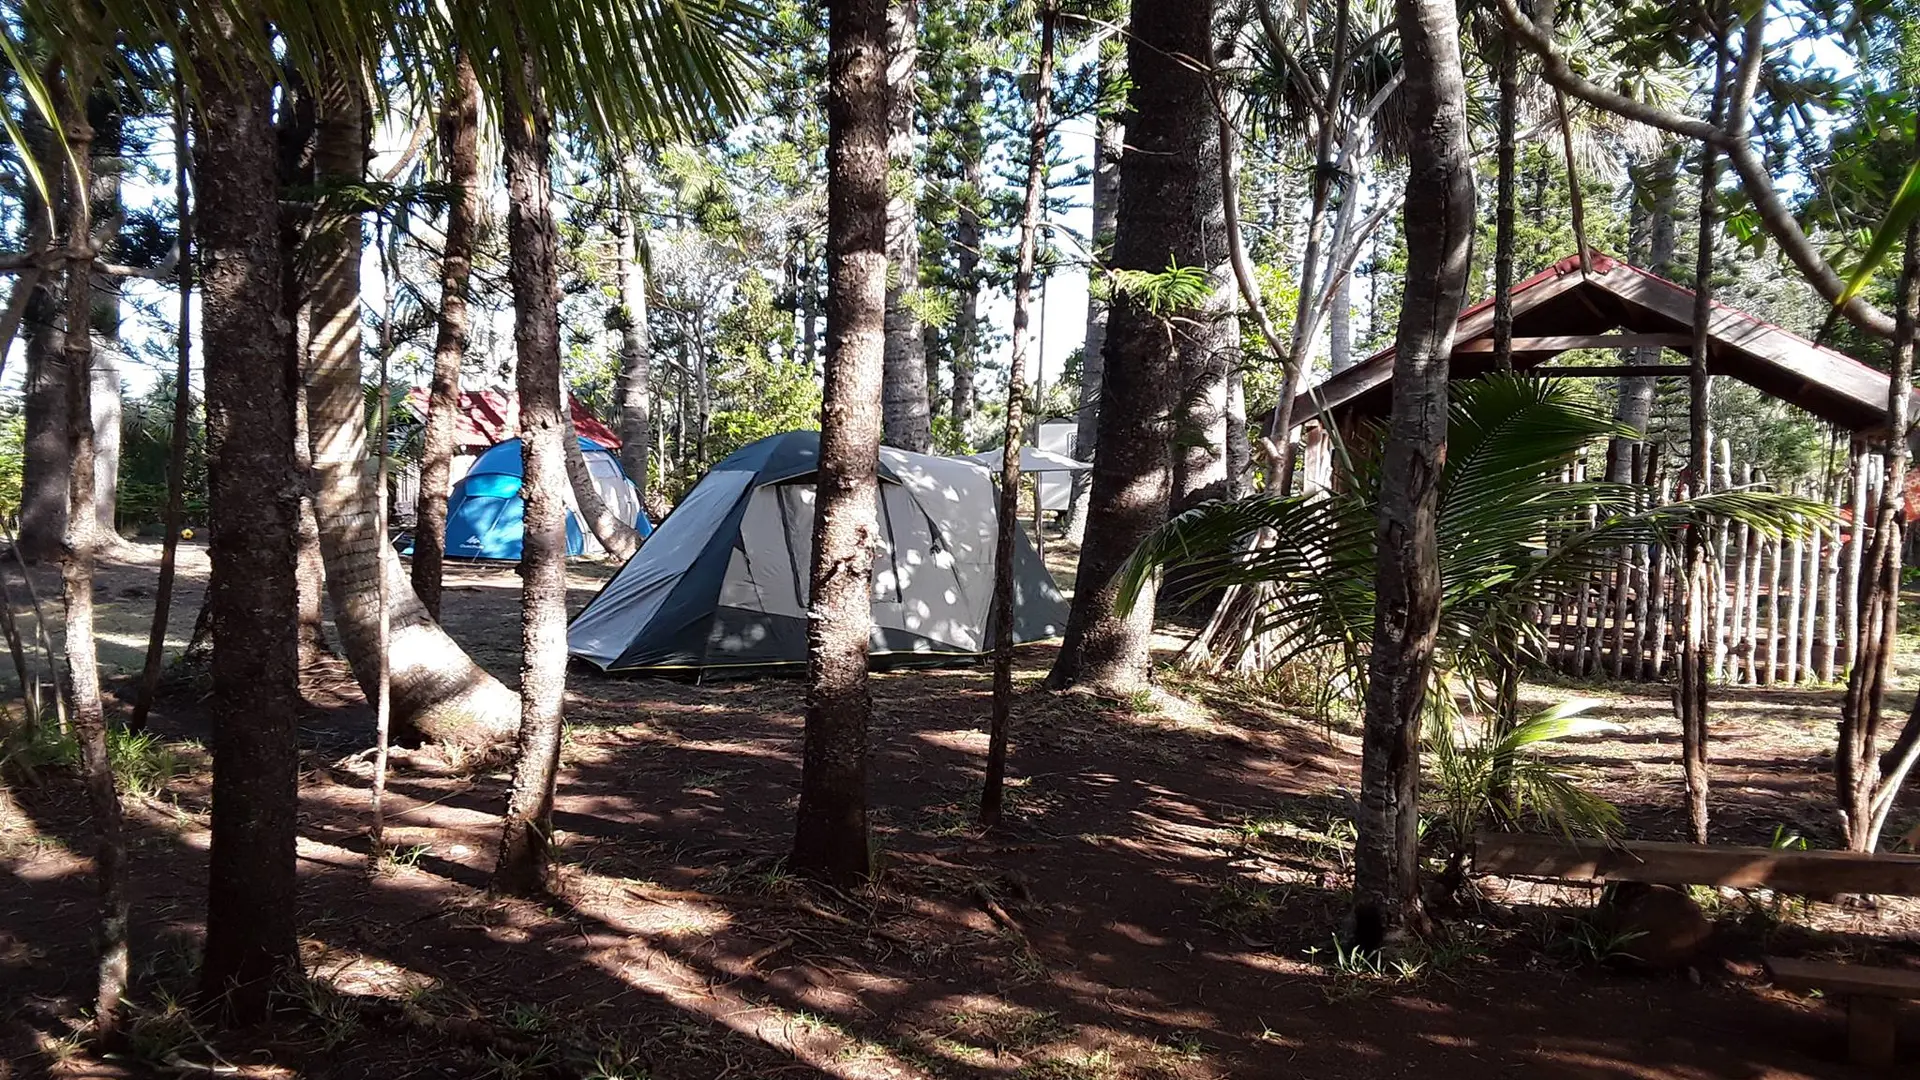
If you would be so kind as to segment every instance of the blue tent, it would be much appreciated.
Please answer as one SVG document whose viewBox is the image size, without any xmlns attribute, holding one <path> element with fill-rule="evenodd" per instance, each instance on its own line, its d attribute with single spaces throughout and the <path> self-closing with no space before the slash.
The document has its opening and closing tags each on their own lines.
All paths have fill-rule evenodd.
<svg viewBox="0 0 1920 1080">
<path fill-rule="evenodd" d="M 518 438 L 500 442 L 483 453 L 449 495 L 445 550 L 449 557 L 518 561 L 522 553 L 524 501 L 521 495 L 522 471 L 522 443 Z M 609 508 L 632 524 L 643 538 L 651 534 L 652 526 L 641 507 L 636 490 L 621 467 L 617 455 L 584 436 L 578 440 L 596 489 Z M 602 553 L 597 541 L 582 525 L 570 501 L 565 524 L 568 556 Z"/>
</svg>

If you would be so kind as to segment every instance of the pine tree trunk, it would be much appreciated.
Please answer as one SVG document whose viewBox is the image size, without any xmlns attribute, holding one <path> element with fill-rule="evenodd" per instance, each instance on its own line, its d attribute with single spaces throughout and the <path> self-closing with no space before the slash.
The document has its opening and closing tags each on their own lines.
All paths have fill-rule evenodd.
<svg viewBox="0 0 1920 1080">
<path fill-rule="evenodd" d="M 621 364 L 618 387 L 620 407 L 621 464 L 634 484 L 642 504 L 646 506 L 649 487 L 649 450 L 652 437 L 650 349 L 648 324 L 646 270 L 639 253 L 640 214 L 629 212 L 619 240 Z"/>
<path fill-rule="evenodd" d="M 68 261 L 65 278 L 66 332 L 64 342 L 68 479 L 68 506 L 62 578 L 65 615 L 65 644 L 72 702 L 71 723 L 79 752 L 95 837 L 94 872 L 99 901 L 94 1029 L 108 1039 L 120 1030 L 128 978 L 128 904 L 125 879 L 126 852 L 120 804 L 109 758 L 94 627 L 94 571 L 98 529 L 93 511 L 95 482 L 91 382 L 93 354 L 89 324 L 93 313 L 91 282 L 93 261 L 88 171 L 92 133 L 83 105 L 90 81 L 71 71 L 62 104 L 66 143 L 71 155 L 65 204 Z"/>
<path fill-rule="evenodd" d="M 63 288 L 60 274 L 41 274 L 26 301 L 24 320 L 28 333 L 25 351 L 24 430 L 21 501 L 18 513 L 17 546 L 25 560 L 36 562 L 60 557 L 67 527 L 66 516 L 70 482 L 65 355 L 66 345 L 61 319 Z M 58 175 L 57 158 L 38 154 L 44 175 Z M 64 214 L 64 198 L 56 196 L 53 211 L 56 216 Z M 44 213 L 44 209 L 31 199 L 28 212 Z"/>
<path fill-rule="evenodd" d="M 481 210 L 478 146 L 480 91 L 471 58 L 462 54 L 439 120 L 439 135 L 446 164 L 446 179 L 457 191 L 449 203 L 440 275 L 440 304 L 423 440 L 411 576 L 413 587 L 429 619 L 440 619 L 447 515 L 460 397 L 461 372 L 469 330 L 468 293 L 475 233 Z"/>
<path fill-rule="evenodd" d="M 1094 265 L 1089 271 L 1091 280 L 1103 272 L 1110 256 L 1118 204 L 1119 172 L 1125 134 L 1116 109 L 1103 107 L 1125 77 L 1123 48 L 1117 43 L 1102 45 L 1097 94 L 1103 106 L 1097 110 L 1090 168 L 1091 240 Z M 1108 303 L 1089 293 L 1076 421 L 1074 456 L 1082 462 L 1093 462 L 1097 440 L 1099 407 L 1109 307 Z M 1067 532 L 1072 543 L 1084 542 L 1091 478 L 1084 472 L 1074 474 Z"/>
<path fill-rule="evenodd" d="M 515 695 L 474 663 L 427 614 L 412 589 L 396 553 L 378 542 L 374 492 L 367 474 L 367 437 L 361 378 L 360 273 L 360 220 L 355 214 L 317 230 L 311 243 L 311 339 L 307 375 L 307 408 L 312 441 L 316 515 L 335 622 L 351 666 L 369 701 L 378 693 L 380 618 L 390 619 L 390 657 L 394 724 L 436 741 L 472 749 L 491 749 L 512 738 L 520 711 Z M 323 91 L 315 157 L 321 183 L 358 182 L 364 163 L 363 104 L 348 82 L 337 79 Z M 388 575 L 390 610 L 381 612 L 378 574 Z"/>
<path fill-rule="evenodd" d="M 954 431 L 963 435 L 975 409 L 976 399 L 974 382 L 980 339 L 979 325 L 980 255 L 985 236 L 980 213 L 985 174 L 984 161 L 987 152 L 979 113 L 983 107 L 984 87 L 982 77 L 976 74 L 965 81 L 961 104 L 960 142 L 963 149 L 962 186 L 965 193 L 956 212 L 955 242 L 956 246 L 955 272 L 961 294 L 955 325 L 955 342 L 952 359 L 951 414 Z"/>
<path fill-rule="evenodd" d="M 1149 681 L 1154 597 L 1145 589 L 1126 616 L 1117 611 L 1118 572 L 1143 537 L 1165 521 L 1171 488 L 1172 418 L 1178 395 L 1175 340 L 1199 313 L 1182 310 L 1168 319 L 1149 311 L 1140 298 L 1122 292 L 1110 307 L 1089 517 L 1065 639 L 1049 677 L 1049 685 L 1123 697 Z M 1183 266 L 1210 266 L 1200 228 L 1201 185 L 1216 183 L 1202 164 L 1214 139 L 1213 104 L 1206 76 L 1178 57 L 1211 56 L 1211 1 L 1163 5 L 1137 0 L 1128 47 L 1130 102 L 1129 150 L 1122 159 L 1112 266 L 1160 274 L 1174 261 Z"/>
<path fill-rule="evenodd" d="M 213 810 L 206 940 L 200 986 L 203 997 L 243 1023 L 266 1018 L 272 991 L 283 988 L 299 974 L 296 867 L 298 652 L 295 612 L 299 497 L 294 421 L 298 380 L 287 324 L 260 316 L 283 307 L 276 170 L 269 85 L 255 69 L 238 61 L 202 65 L 194 155 L 198 186 L 210 494 L 213 519 L 209 608 L 213 640 Z"/>
<path fill-rule="evenodd" d="M 118 360 L 123 350 L 121 320 L 122 278 L 95 272 L 92 279 L 93 303 L 92 323 L 98 339 L 92 350 L 91 403 L 95 476 L 94 493 L 97 553 L 112 554 L 121 548 L 122 540 L 117 530 L 117 491 L 120 477 L 123 400 Z M 122 189 L 124 118 L 118 97 L 111 86 L 103 86 L 89 97 L 88 112 L 95 134 L 91 145 L 90 198 L 94 233 L 111 237 L 120 233 L 125 217 Z"/>
<path fill-rule="evenodd" d="M 883 399 L 883 443 L 914 452 L 926 452 L 931 446 L 924 339 L 921 320 L 914 306 L 919 293 L 918 176 L 915 160 L 915 133 L 917 114 L 918 25 L 920 0 L 891 0 L 887 10 L 888 154 L 890 171 L 898 180 L 890 183 L 887 211 L 887 248 L 889 268 L 885 318 L 885 357 Z"/>
<path fill-rule="evenodd" d="M 1667 277 L 1674 253 L 1677 156 L 1664 150 L 1647 169 L 1636 172 L 1636 204 L 1651 195 L 1652 201 L 1646 212 L 1647 226 L 1646 268 Z M 1657 381 L 1649 376 L 1619 380 L 1615 419 L 1644 437 L 1651 418 Z M 1624 477 L 1630 462 L 1622 448 L 1609 459 L 1608 480 L 1615 481 L 1616 476 Z M 1633 350 L 1629 362 L 1640 364 L 1658 363 L 1663 350 L 1655 346 Z"/>
<path fill-rule="evenodd" d="M 314 497 L 315 484 L 305 378 L 311 335 L 310 285 L 302 250 L 309 218 L 291 193 L 311 191 L 315 180 L 313 156 L 316 123 L 314 96 L 295 70 L 283 76 L 275 133 L 281 208 L 279 240 L 282 281 L 282 309 L 291 326 L 288 365 L 302 376 L 296 387 L 294 458 L 302 496 L 298 522 L 297 614 L 300 666 L 304 672 L 321 656 L 331 652 L 324 633 L 326 578 Z"/>
<path fill-rule="evenodd" d="M 503 123 L 509 194 L 509 259 L 514 298 L 520 431 L 522 441 L 524 514 L 520 739 L 494 883 L 500 890 L 529 896 L 544 889 L 550 864 L 551 816 L 562 729 L 566 662 L 565 512 L 565 442 L 575 437 L 560 387 L 558 237 L 551 206 L 550 148 L 551 125 L 537 71 L 529 61 L 518 74 L 527 111 L 513 110 Z"/>
<path fill-rule="evenodd" d="M 1511 292 L 1515 277 L 1515 231 L 1516 125 L 1519 89 L 1518 82 L 1519 44 L 1501 21 L 1497 46 L 1499 53 L 1498 61 L 1496 181 L 1495 311 L 1493 325 L 1494 366 L 1502 372 L 1513 368 L 1512 345 L 1514 322 Z"/>
<path fill-rule="evenodd" d="M 176 79 L 175 184 L 178 242 L 180 250 L 174 398 L 169 450 L 163 548 L 147 649 L 138 695 L 128 721 L 130 731 L 144 731 L 161 675 L 176 572 L 177 550 L 183 523 L 191 402 L 192 295 L 194 280 L 193 222 L 190 207 L 189 127 L 184 79 Z"/>
<path fill-rule="evenodd" d="M 561 409 L 567 416 L 565 436 L 561 441 L 563 468 L 582 522 L 611 556 L 624 562 L 638 550 L 641 540 L 631 522 L 622 520 L 606 503 L 593 483 L 591 472 L 571 422 L 570 406 L 563 391 L 559 391 L 563 402 Z"/>
<path fill-rule="evenodd" d="M 1850 851 L 1874 851 L 1888 810 L 1911 767 L 1915 746 L 1920 744 L 1920 707 L 1910 715 L 1886 762 L 1879 757 L 1878 744 L 1899 634 L 1899 600 L 1904 549 L 1903 506 L 1910 452 L 1904 437 L 1888 437 L 1883 449 L 1884 473 L 1872 536 L 1858 584 L 1859 644 L 1843 701 L 1835 763 L 1837 795 Z M 1889 433 L 1908 430 L 1916 343 L 1916 322 L 1920 322 L 1920 224 L 1908 229 L 1899 288 L 1888 407 Z M 1857 536 L 1863 524 L 1857 517 L 1853 526 Z"/>
<path fill-rule="evenodd" d="M 863 879 L 871 870 L 866 802 L 868 732 L 871 708 L 866 655 L 871 627 L 871 569 L 877 526 L 877 452 L 881 436 L 881 389 L 885 344 L 887 147 L 886 74 L 887 13 L 885 0 L 829 0 L 827 115 L 829 129 L 827 351 L 815 514 L 809 575 L 808 682 L 802 780 L 792 864 L 797 871 L 841 886 Z"/>
<path fill-rule="evenodd" d="M 1357 942 L 1370 949 L 1421 927 L 1417 854 L 1419 746 L 1441 600 L 1435 533 L 1439 483 L 1446 452 L 1449 362 L 1456 320 L 1464 304 L 1474 226 L 1474 191 L 1456 10 L 1450 0 L 1396 0 L 1406 79 L 1404 93 L 1411 138 L 1404 227 L 1407 249 L 1406 285 L 1396 340 L 1391 421 L 1384 453 L 1379 511 L 1375 625 L 1366 692 L 1354 889 L 1354 929 Z"/>
<path fill-rule="evenodd" d="M 1708 844 L 1709 813 L 1708 808 L 1708 672 L 1716 643 L 1708 638 L 1716 585 L 1709 561 L 1715 526 L 1695 522 L 1687 528 L 1685 544 L 1686 572 L 1682 581 L 1683 635 L 1678 645 L 1678 684 L 1675 697 L 1682 733 L 1682 765 L 1687 798 L 1689 837 L 1695 844 Z M 1689 462 L 1694 496 L 1708 494 L 1712 488 L 1711 429 L 1712 378 L 1708 368 L 1712 281 L 1719 155 L 1715 147 L 1703 144 L 1700 185 L 1701 194 L 1695 270 L 1689 406 Z M 1726 60 L 1717 53 L 1712 123 L 1719 124 L 1726 101 Z M 1790 564 L 1797 575 L 1798 560 Z"/>
<path fill-rule="evenodd" d="M 1047 144 L 1057 11 L 1050 0 L 1043 0 L 1028 147 L 1028 163 L 1023 208 L 1018 229 L 1006 417 L 997 509 L 992 611 L 993 641 L 992 700 L 988 751 L 980 815 L 981 827 L 991 830 L 1001 824 L 1003 784 L 1011 724 L 1014 654 L 1013 613 L 1015 609 L 1014 564 L 1019 526 L 1020 450 L 1025 431 L 1021 413 L 1026 394 L 1026 367 L 1037 241 L 1047 178 Z"/>
</svg>

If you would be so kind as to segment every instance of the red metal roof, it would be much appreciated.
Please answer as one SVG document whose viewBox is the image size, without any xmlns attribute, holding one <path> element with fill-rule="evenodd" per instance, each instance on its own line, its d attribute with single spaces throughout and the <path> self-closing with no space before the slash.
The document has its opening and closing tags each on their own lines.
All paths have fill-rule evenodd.
<svg viewBox="0 0 1920 1080">
<path fill-rule="evenodd" d="M 459 451 L 477 453 L 498 443 L 517 436 L 517 396 L 505 390 L 461 391 L 455 438 Z M 569 404 L 576 433 L 610 449 L 617 449 L 622 445 L 619 437 L 569 393 Z M 415 416 L 424 419 L 427 411 L 429 392 L 427 387 L 414 387 L 408 393 L 405 405 Z"/>
</svg>

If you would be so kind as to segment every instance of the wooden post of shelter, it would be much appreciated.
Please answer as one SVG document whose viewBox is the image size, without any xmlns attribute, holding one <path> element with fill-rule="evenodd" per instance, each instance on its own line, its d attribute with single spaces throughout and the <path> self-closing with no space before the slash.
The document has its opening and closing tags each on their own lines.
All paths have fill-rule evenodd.
<svg viewBox="0 0 1920 1080">
<path fill-rule="evenodd" d="M 1845 523 L 1846 539 L 1842 563 L 1840 606 L 1842 623 L 1842 666 L 1850 666 L 1857 655 L 1860 634 L 1859 607 L 1859 586 L 1864 550 L 1862 542 L 1868 494 L 1867 463 L 1869 459 L 1864 441 L 1856 438 L 1852 441 L 1850 449 L 1850 501 L 1848 517 Z"/>
<path fill-rule="evenodd" d="M 1842 555 L 1841 527 L 1836 524 L 1825 530 L 1825 552 L 1820 623 L 1821 627 L 1820 646 L 1816 654 L 1821 681 L 1829 683 L 1835 681 L 1839 649 L 1838 609 L 1840 602 L 1840 571 Z M 1835 509 L 1836 522 L 1845 490 L 1839 484 L 1831 484 L 1825 501 Z"/>
<path fill-rule="evenodd" d="M 1649 591 L 1653 612 L 1651 618 L 1651 669 L 1644 678 L 1655 681 L 1663 677 L 1667 652 L 1667 636 L 1669 631 L 1671 582 L 1669 572 L 1670 554 L 1664 544 L 1654 544 L 1650 554 L 1652 581 Z M 1654 498 L 1661 506 L 1670 502 L 1668 487 L 1664 478 L 1656 468 Z"/>
<path fill-rule="evenodd" d="M 1651 617 L 1662 604 L 1658 595 L 1665 585 L 1656 572 L 1660 553 L 1660 544 L 1654 542 L 1640 545 L 1637 558 L 1636 579 L 1634 657 L 1633 677 L 1640 680 L 1649 680 L 1657 677 L 1657 671 L 1648 670 L 1652 646 Z M 1639 506 L 1650 507 L 1660 502 L 1661 482 L 1659 445 L 1648 446 L 1643 462 L 1642 479 L 1639 489 Z"/>
<path fill-rule="evenodd" d="M 1824 557 L 1821 546 L 1825 535 L 1823 531 L 1815 531 L 1807 540 L 1807 563 L 1805 575 L 1805 598 L 1803 604 L 1803 621 L 1801 629 L 1801 647 L 1800 662 L 1802 681 L 1811 682 L 1818 677 L 1815 650 L 1820 602 L 1820 587 L 1823 576 Z"/>
<path fill-rule="evenodd" d="M 1727 683 L 1739 683 L 1745 661 L 1751 654 L 1751 627 L 1746 617 L 1748 606 L 1747 577 L 1747 551 L 1750 531 L 1746 522 L 1733 522 L 1731 526 L 1729 576 L 1728 585 L 1732 591 L 1728 630 L 1728 663 L 1724 678 Z M 1751 487 L 1753 472 L 1751 463 L 1742 462 L 1738 472 L 1738 486 L 1743 489 Z M 1728 479 L 1725 486 L 1732 487 L 1732 481 Z"/>
<path fill-rule="evenodd" d="M 1611 649 L 1609 661 L 1609 673 L 1615 680 L 1622 676 L 1628 639 L 1627 620 L 1629 609 L 1629 595 L 1632 585 L 1635 545 L 1625 544 L 1621 549 L 1615 576 Z M 1642 479 L 1644 457 L 1644 444 L 1635 442 L 1628 445 L 1628 482 L 1636 492 Z"/>
<path fill-rule="evenodd" d="M 1764 645 L 1760 617 L 1760 595 L 1765 549 L 1764 537 L 1758 528 L 1749 531 L 1746 553 L 1746 605 L 1745 620 L 1747 628 L 1744 681 L 1748 685 L 1758 685 L 1758 673 Z M 1758 484 L 1764 484 L 1764 475 L 1756 472 L 1754 481 Z"/>
<path fill-rule="evenodd" d="M 1784 681 L 1790 685 L 1799 683 L 1800 677 L 1800 657 L 1799 640 L 1803 600 L 1804 538 L 1795 537 L 1784 544 L 1782 549 L 1787 562 L 1786 613 L 1784 620 Z"/>
<path fill-rule="evenodd" d="M 1582 677 L 1587 673 L 1588 647 L 1587 627 L 1591 601 L 1591 576 L 1583 576 L 1577 587 L 1572 638 L 1571 674 Z M 1586 476 L 1585 462 L 1576 462 L 1573 467 L 1574 483 L 1584 483 Z M 1590 528 L 1594 519 L 1595 509 L 1590 503 L 1585 509 L 1585 519 Z"/>
<path fill-rule="evenodd" d="M 1709 634 L 1711 639 L 1709 677 L 1715 681 L 1723 681 L 1728 652 L 1728 613 L 1729 605 L 1727 569 L 1727 558 L 1732 524 L 1724 519 L 1718 522 L 1711 539 L 1709 578 L 1711 593 Z M 1718 484 L 1710 483 L 1705 490 L 1725 490 L 1732 486 L 1730 439 L 1719 440 L 1717 460 L 1709 465 L 1718 469 Z"/>
</svg>

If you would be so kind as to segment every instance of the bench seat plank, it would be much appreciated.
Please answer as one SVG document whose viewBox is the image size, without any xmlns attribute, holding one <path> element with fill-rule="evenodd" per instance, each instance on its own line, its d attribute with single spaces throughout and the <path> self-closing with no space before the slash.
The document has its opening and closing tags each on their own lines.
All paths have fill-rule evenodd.
<svg viewBox="0 0 1920 1080">
<path fill-rule="evenodd" d="M 1819 991 L 1835 995 L 1860 995 L 1905 999 L 1920 999 L 1920 971 L 1853 964 L 1788 958 L 1767 957 L 1764 962 L 1775 982 L 1788 988 Z"/>
<path fill-rule="evenodd" d="M 1768 888 L 1788 893 L 1818 895 L 1861 894 L 1920 896 L 1920 856 L 1702 845 L 1653 841 L 1605 842 L 1518 833 L 1483 833 L 1476 837 L 1475 870 L 1487 874 L 1596 882 L 1636 881 L 1654 884 Z"/>
</svg>

